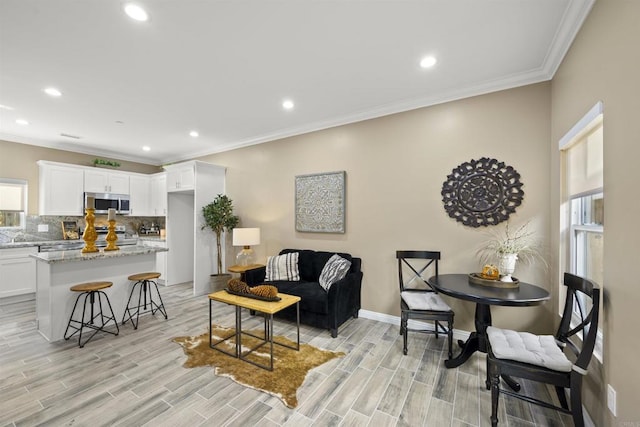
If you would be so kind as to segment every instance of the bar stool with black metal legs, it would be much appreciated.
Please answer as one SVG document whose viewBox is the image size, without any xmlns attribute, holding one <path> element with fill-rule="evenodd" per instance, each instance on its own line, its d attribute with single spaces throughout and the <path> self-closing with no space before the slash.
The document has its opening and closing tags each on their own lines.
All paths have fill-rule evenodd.
<svg viewBox="0 0 640 427">
<path fill-rule="evenodd" d="M 122 323 L 123 325 L 130 320 L 135 329 L 137 329 L 140 314 L 151 312 L 152 316 L 159 310 L 167 320 L 168 318 L 157 284 L 156 279 L 160 277 L 162 273 L 154 272 L 147 272 L 130 275 L 127 279 L 135 282 L 132 288 L 128 302 L 123 317 Z M 137 305 L 131 305 L 131 301 L 135 292 L 137 286 L 139 288 Z M 154 300 L 151 284 L 155 288 L 155 292 L 160 303 Z"/>
<path fill-rule="evenodd" d="M 119 330 L 115 316 L 107 294 L 101 290 L 112 287 L 112 282 L 103 281 L 101 282 L 94 282 L 84 283 L 72 286 L 70 290 L 74 292 L 81 292 L 78 296 L 75 302 L 64 336 L 65 340 L 69 339 L 77 333 L 79 333 L 78 342 L 80 349 L 95 336 L 98 332 L 103 331 L 115 335 L 119 335 Z M 79 300 L 84 297 L 83 303 L 82 316 L 80 320 L 75 320 L 74 316 Z M 82 343 L 83 329 L 86 328 L 94 330 L 93 334 Z M 111 320 L 116 328 L 115 332 L 104 329 Z M 105 315 L 103 307 L 103 297 L 106 302 L 110 312 L 110 316 Z M 99 308 L 99 312 L 95 312 L 94 305 L 96 301 L 96 295 Z M 88 304 L 90 308 L 89 318 L 85 321 Z M 70 329 L 74 331 L 68 336 Z"/>
</svg>

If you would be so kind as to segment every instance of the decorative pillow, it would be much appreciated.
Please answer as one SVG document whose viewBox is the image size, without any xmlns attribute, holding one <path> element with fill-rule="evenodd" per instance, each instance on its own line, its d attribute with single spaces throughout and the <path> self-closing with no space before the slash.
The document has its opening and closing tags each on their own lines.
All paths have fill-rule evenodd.
<svg viewBox="0 0 640 427">
<path fill-rule="evenodd" d="M 328 292 L 332 284 L 340 280 L 345 277 L 349 270 L 352 263 L 336 254 L 335 253 L 327 262 L 323 268 L 319 278 L 319 284 Z"/>
<path fill-rule="evenodd" d="M 299 254 L 296 252 L 275 256 L 271 256 L 267 258 L 265 281 L 299 281 L 300 277 L 298 267 L 298 260 Z"/>
</svg>

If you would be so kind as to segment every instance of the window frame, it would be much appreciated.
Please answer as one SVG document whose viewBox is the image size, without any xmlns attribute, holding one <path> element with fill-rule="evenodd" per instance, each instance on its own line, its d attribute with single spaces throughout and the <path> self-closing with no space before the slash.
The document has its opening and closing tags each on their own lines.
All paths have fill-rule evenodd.
<svg viewBox="0 0 640 427">
<path fill-rule="evenodd" d="M 572 208 L 572 201 L 578 198 L 602 193 L 604 199 L 604 189 L 600 188 L 580 194 L 568 195 L 567 182 L 567 151 L 576 143 L 586 135 L 591 133 L 599 126 L 604 127 L 604 118 L 603 103 L 599 101 L 575 124 L 559 142 L 559 149 L 561 157 L 561 184 L 560 227 L 560 241 L 566 243 L 567 257 L 560 265 L 568 268 L 571 273 L 577 274 L 577 243 L 576 232 L 600 232 L 604 237 L 604 225 L 590 224 L 574 224 Z M 594 356 L 602 363 L 604 358 L 603 349 L 603 332 L 602 323 L 599 322 L 594 351 Z M 560 286 L 558 290 L 559 296 L 558 314 L 561 318 L 565 299 L 564 287 Z M 580 315 L 576 302 L 573 309 L 571 327 L 575 327 L 581 322 Z M 604 291 L 605 283 L 598 283 Z M 599 319 L 604 319 L 602 311 Z M 582 336 L 578 337 L 582 340 Z"/>
<path fill-rule="evenodd" d="M 0 186 L 4 184 L 8 184 L 12 186 L 18 185 L 22 186 L 23 209 L 20 213 L 20 225 L 16 226 L 4 226 L 0 225 L 0 230 L 22 230 L 26 229 L 26 219 L 28 211 L 28 180 L 21 179 L 7 178 L 0 178 Z"/>
</svg>

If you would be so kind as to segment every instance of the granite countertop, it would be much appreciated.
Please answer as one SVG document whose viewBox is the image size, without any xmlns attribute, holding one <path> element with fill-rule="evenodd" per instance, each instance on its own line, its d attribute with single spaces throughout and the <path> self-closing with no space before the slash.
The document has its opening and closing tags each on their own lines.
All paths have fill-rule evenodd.
<svg viewBox="0 0 640 427">
<path fill-rule="evenodd" d="M 70 244 L 84 243 L 83 239 L 76 239 L 72 240 L 66 239 L 67 240 L 62 239 L 60 240 L 50 240 L 30 241 L 10 242 L 0 243 L 0 249 L 24 248 L 25 247 L 36 247 L 44 245 L 67 244 L 72 245 Z M 124 240 L 130 240 L 133 238 L 127 238 Z M 154 239 L 157 240 L 161 238 L 157 237 Z M 166 241 L 163 237 L 161 241 Z M 151 236 L 148 240 L 152 240 Z M 138 240 L 143 240 L 142 238 Z"/>
<path fill-rule="evenodd" d="M 138 235 L 138 239 L 141 241 L 149 241 L 160 242 L 164 242 L 166 241 L 166 237 L 161 237 L 157 235 L 153 236 Z"/>
<path fill-rule="evenodd" d="M 0 243 L 0 249 L 25 248 L 23 247 L 33 247 L 40 246 L 38 245 L 45 243 L 43 242 L 36 242 L 32 241 L 30 242 L 14 242 Z"/>
<path fill-rule="evenodd" d="M 159 252 L 168 251 L 168 248 L 162 248 L 134 245 L 130 246 L 122 246 L 119 250 L 113 251 L 105 251 L 102 249 L 98 252 L 83 254 L 81 250 L 56 251 L 52 252 L 43 252 L 29 255 L 38 261 L 45 262 L 50 264 L 55 263 L 67 262 L 88 261 L 94 260 L 128 256 L 141 255 Z"/>
</svg>

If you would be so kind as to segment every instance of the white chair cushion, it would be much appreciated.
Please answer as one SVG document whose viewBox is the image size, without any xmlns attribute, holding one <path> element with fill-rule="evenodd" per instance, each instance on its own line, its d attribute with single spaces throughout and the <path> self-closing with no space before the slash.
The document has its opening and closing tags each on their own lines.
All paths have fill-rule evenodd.
<svg viewBox="0 0 640 427">
<path fill-rule="evenodd" d="M 402 291 L 401 296 L 402 300 L 406 303 L 409 308 L 413 310 L 447 311 L 451 311 L 451 309 L 438 294 L 431 292 L 420 292 Z"/>
<path fill-rule="evenodd" d="M 548 335 L 544 335 L 540 336 L 525 332 L 517 332 L 512 330 L 502 329 L 491 326 L 487 328 L 487 333 L 491 348 L 496 358 L 501 359 L 507 359 L 543 367 L 557 371 L 564 372 L 571 372 L 573 364 L 565 355 L 556 343 L 554 336 Z"/>
</svg>

